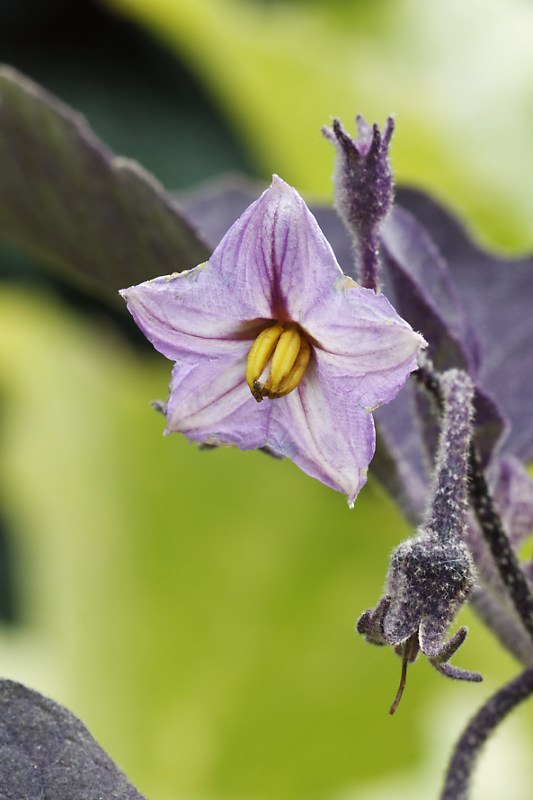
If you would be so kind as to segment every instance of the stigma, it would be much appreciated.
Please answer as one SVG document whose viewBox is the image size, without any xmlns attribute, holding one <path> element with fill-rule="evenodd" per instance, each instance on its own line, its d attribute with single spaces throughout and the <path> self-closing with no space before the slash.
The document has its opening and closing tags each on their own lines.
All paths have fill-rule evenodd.
<svg viewBox="0 0 533 800">
<path fill-rule="evenodd" d="M 256 338 L 249 353 L 246 366 L 246 381 L 255 399 L 260 403 L 263 398 L 277 399 L 290 393 L 298 386 L 306 370 L 311 354 L 311 347 L 304 333 L 296 323 L 277 323 L 264 329 Z"/>
</svg>

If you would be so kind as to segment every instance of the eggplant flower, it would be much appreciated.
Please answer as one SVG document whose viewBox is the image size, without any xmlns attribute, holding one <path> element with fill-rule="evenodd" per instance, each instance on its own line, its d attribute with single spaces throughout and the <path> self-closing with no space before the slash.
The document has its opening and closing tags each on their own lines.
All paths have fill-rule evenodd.
<svg viewBox="0 0 533 800">
<path fill-rule="evenodd" d="M 306 473 L 346 495 L 351 507 L 364 482 L 376 446 L 372 410 L 393 399 L 417 364 L 417 352 L 426 342 L 397 314 L 385 296 L 363 288 L 342 273 L 331 248 L 306 205 L 296 191 L 275 175 L 271 187 L 241 215 L 222 240 L 208 261 L 191 270 L 153 279 L 121 292 L 138 326 L 158 351 L 175 362 L 168 401 L 163 408 L 168 421 L 165 433 L 182 432 L 190 441 L 248 449 L 265 448 L 277 456 L 288 456 Z"/>
</svg>

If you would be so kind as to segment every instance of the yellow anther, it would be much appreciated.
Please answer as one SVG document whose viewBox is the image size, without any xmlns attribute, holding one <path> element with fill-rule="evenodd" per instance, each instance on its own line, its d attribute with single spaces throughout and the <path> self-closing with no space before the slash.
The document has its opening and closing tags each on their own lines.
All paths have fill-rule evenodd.
<svg viewBox="0 0 533 800">
<path fill-rule="evenodd" d="M 275 391 L 270 391 L 268 395 L 270 399 L 278 398 L 286 395 L 293 391 L 299 384 L 306 370 L 311 354 L 311 348 L 306 338 L 301 335 L 301 345 L 296 359 L 291 370 L 279 385 Z"/>
<path fill-rule="evenodd" d="M 301 337 L 296 326 L 292 324 L 288 324 L 280 337 L 273 354 L 268 385 L 269 393 L 275 393 L 284 379 L 289 375 L 300 351 Z"/>
<path fill-rule="evenodd" d="M 275 399 L 289 394 L 299 384 L 306 370 L 311 354 L 311 348 L 304 334 L 295 323 L 275 324 L 262 331 L 255 340 L 249 353 L 246 366 L 246 381 L 255 399 L 259 402 L 264 398 Z"/>
<path fill-rule="evenodd" d="M 249 353 L 246 366 L 246 381 L 250 389 L 255 397 L 254 385 L 258 380 L 265 369 L 276 347 L 277 342 L 285 330 L 281 324 L 277 323 L 276 324 L 263 330 L 256 338 Z"/>
</svg>

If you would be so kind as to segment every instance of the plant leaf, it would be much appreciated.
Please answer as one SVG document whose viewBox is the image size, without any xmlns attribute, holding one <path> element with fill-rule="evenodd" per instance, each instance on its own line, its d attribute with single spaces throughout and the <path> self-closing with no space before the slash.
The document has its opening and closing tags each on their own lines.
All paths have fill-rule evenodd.
<svg viewBox="0 0 533 800">
<path fill-rule="evenodd" d="M 0 67 L 0 173 L 2 177 L 2 191 L 0 195 L 0 235 L 45 260 L 67 269 L 70 276 L 114 295 L 119 288 L 159 275 L 188 268 L 209 257 L 209 248 L 156 181 L 135 162 L 115 156 L 92 132 L 83 118 L 12 68 Z"/>
<path fill-rule="evenodd" d="M 530 399 L 533 395 L 533 316 L 531 312 L 533 301 L 533 257 L 515 258 L 496 256 L 479 247 L 470 238 L 458 219 L 429 196 L 415 189 L 399 189 L 398 203 L 410 212 L 426 229 L 445 260 L 458 295 L 474 326 L 480 343 L 481 357 L 478 375 L 479 382 L 496 401 L 511 424 L 508 437 L 505 442 L 505 450 L 527 463 L 533 459 L 533 417 Z"/>
<path fill-rule="evenodd" d="M 138 792 L 92 737 L 80 720 L 64 707 L 21 684 L 3 679 L 0 683 L 0 795 L 3 800 L 19 800 L 23 798 L 53 798 L 59 800 L 143 800 L 143 796 Z"/>
</svg>

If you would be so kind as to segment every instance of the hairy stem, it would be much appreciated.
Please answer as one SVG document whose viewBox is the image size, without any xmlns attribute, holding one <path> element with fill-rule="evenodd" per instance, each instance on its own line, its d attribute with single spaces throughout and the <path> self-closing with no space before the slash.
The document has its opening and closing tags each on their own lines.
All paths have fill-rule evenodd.
<svg viewBox="0 0 533 800">
<path fill-rule="evenodd" d="M 469 461 L 470 473 L 469 494 L 470 502 L 475 512 L 484 537 L 514 606 L 527 632 L 533 640 L 533 597 L 526 577 L 508 538 L 488 487 L 479 456 L 474 445 L 471 444 Z M 416 377 L 434 398 L 441 412 L 443 408 L 443 394 L 439 375 L 429 364 L 425 364 L 415 373 Z"/>
<path fill-rule="evenodd" d="M 469 723 L 459 740 L 456 746 L 450 762 L 440 800 L 467 800 L 471 778 L 477 759 L 482 747 L 499 723 L 519 704 L 533 694 L 533 667 L 525 671 L 495 694 L 480 710 Z"/>
<path fill-rule="evenodd" d="M 366 236 L 360 238 L 355 247 L 356 251 L 356 268 L 358 275 L 360 284 L 365 288 L 372 289 L 377 292 L 379 291 L 379 259 L 378 255 L 379 247 L 379 238 L 370 230 Z"/>
<path fill-rule="evenodd" d="M 441 421 L 441 428 L 435 463 L 435 473 L 432 497 L 422 525 L 425 529 L 434 531 L 440 538 L 463 537 L 465 531 L 468 500 L 469 470 L 469 450 L 472 432 L 471 420 L 472 416 L 473 385 L 467 373 L 457 370 L 450 370 L 442 375 L 439 388 L 442 400 Z"/>
<path fill-rule="evenodd" d="M 470 454 L 470 499 L 485 538 L 500 573 L 501 577 L 507 588 L 510 596 L 524 626 L 533 640 L 533 597 L 526 577 L 520 566 L 518 559 L 505 532 L 503 525 L 487 485 L 479 457 L 473 445 Z"/>
</svg>

